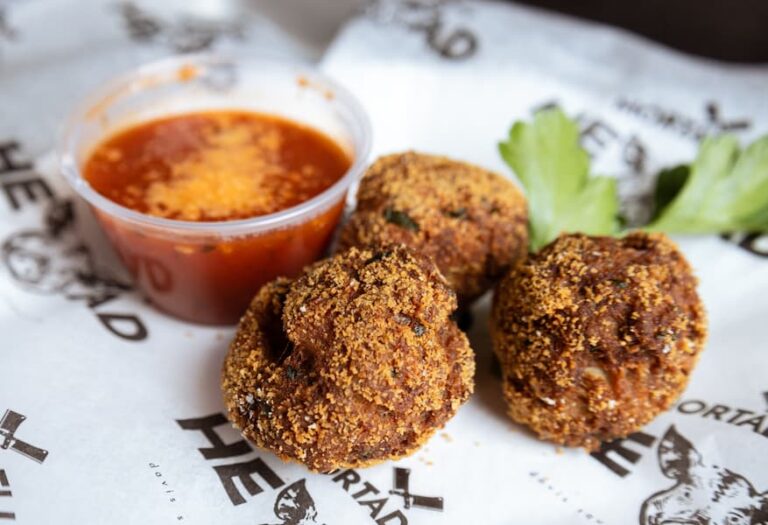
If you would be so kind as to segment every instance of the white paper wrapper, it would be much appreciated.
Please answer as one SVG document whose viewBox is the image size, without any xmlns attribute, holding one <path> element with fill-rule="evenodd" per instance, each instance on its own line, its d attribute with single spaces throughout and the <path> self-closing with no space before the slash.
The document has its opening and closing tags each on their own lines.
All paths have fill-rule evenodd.
<svg viewBox="0 0 768 525">
<path fill-rule="evenodd" d="M 127 282 L 88 213 L 78 203 L 72 223 L 52 211 L 50 195 L 68 197 L 50 155 L 54 128 L 82 92 L 122 69 L 169 51 L 174 41 L 167 36 L 130 40 L 119 11 L 103 3 L 55 2 L 11 3 L 6 17 L 17 33 L 16 40 L 0 39 L 0 236 L 0 414 L 7 409 L 0 449 L 0 522 L 47 523 L 417 524 L 602 523 L 660 523 L 756 523 L 768 508 L 768 406 L 764 341 L 768 296 L 768 238 L 678 238 L 701 280 L 700 292 L 710 315 L 710 341 L 679 405 L 599 457 L 543 443 L 506 418 L 498 379 L 493 373 L 487 330 L 487 299 L 477 305 L 470 335 L 478 362 L 476 394 L 428 444 L 410 458 L 366 469 L 319 476 L 244 443 L 225 421 L 218 385 L 220 364 L 233 331 L 203 328 L 178 322 L 158 313 L 120 283 Z M 322 63 L 324 68 L 358 95 L 373 117 L 375 154 L 412 149 L 446 154 L 508 173 L 495 150 L 513 120 L 530 116 L 532 109 L 555 102 L 580 118 L 597 172 L 619 175 L 629 211 L 642 213 L 642 198 L 659 168 L 692 159 L 699 136 L 731 127 L 745 142 L 768 130 L 768 69 L 728 67 L 680 56 L 619 32 L 507 5 L 473 3 L 420 8 L 382 1 L 344 30 Z M 234 48 L 278 47 L 300 56 L 302 52 L 267 24 L 253 26 L 242 39 L 220 32 L 213 45 Z M 676 477 L 667 460 L 675 456 L 691 458 Z"/>
</svg>

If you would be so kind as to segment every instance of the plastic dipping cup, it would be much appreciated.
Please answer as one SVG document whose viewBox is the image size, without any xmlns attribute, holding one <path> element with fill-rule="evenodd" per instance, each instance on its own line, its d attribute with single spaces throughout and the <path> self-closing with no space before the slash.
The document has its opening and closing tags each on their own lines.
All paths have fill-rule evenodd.
<svg viewBox="0 0 768 525">
<path fill-rule="evenodd" d="M 191 55 L 148 64 L 113 81 L 89 99 L 68 121 L 59 144 L 60 170 L 77 193 L 87 201 L 141 291 L 160 309 L 184 320 L 207 324 L 230 324 L 237 321 L 260 286 L 279 276 L 294 276 L 325 253 L 341 216 L 348 190 L 362 172 L 370 147 L 370 126 L 363 108 L 347 91 L 317 71 L 276 59 L 206 55 Z M 95 147 L 104 139 L 122 129 L 156 118 L 208 110 L 241 110 L 277 115 L 315 128 L 336 141 L 353 161 L 348 171 L 327 190 L 305 202 L 279 212 L 241 220 L 217 222 L 191 222 L 154 217 L 123 207 L 93 190 L 83 176 L 81 169 Z"/>
</svg>

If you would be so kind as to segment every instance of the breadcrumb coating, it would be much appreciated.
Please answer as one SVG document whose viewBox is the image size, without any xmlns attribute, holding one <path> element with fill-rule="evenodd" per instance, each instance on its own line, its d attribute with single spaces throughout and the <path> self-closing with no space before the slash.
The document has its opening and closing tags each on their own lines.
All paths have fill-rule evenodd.
<svg viewBox="0 0 768 525">
<path fill-rule="evenodd" d="M 222 387 L 229 417 L 248 439 L 286 459 L 301 462 L 314 471 L 329 471 L 336 468 L 364 466 L 412 453 L 452 416 L 473 390 L 474 358 L 465 335 L 456 326 L 450 316 L 456 308 L 456 296 L 433 263 L 400 245 L 375 250 L 354 248 L 313 265 L 294 281 L 279 278 L 261 289 L 243 318 L 223 366 Z"/>
<path fill-rule="evenodd" d="M 357 207 L 342 230 L 339 243 L 341 249 L 356 246 L 402 243 L 433 259 L 458 296 L 460 304 L 465 305 L 483 294 L 516 263 L 526 256 L 528 243 L 526 199 L 513 183 L 501 176 L 476 166 L 439 156 L 408 152 L 381 157 L 368 169 L 359 186 Z"/>
<path fill-rule="evenodd" d="M 511 418 L 532 428 L 541 438 L 560 444 L 596 449 L 600 442 L 622 437 L 636 431 L 672 405 L 684 389 L 706 339 L 705 312 L 696 290 L 697 281 L 686 259 L 665 235 L 634 233 L 622 239 L 576 235 L 563 235 L 504 277 L 495 293 L 491 321 L 493 348 L 502 365 L 504 393 Z"/>
</svg>

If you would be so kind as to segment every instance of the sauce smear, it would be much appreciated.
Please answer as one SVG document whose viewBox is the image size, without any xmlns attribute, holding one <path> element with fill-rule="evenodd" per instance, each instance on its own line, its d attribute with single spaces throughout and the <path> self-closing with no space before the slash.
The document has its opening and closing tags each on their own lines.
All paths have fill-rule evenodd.
<svg viewBox="0 0 768 525">
<path fill-rule="evenodd" d="M 299 204 L 326 190 L 346 173 L 352 161 L 336 142 L 314 129 L 275 116 L 237 111 L 219 111 L 179 115 L 143 123 L 122 131 L 100 143 L 84 164 L 84 176 L 94 190 L 120 205 L 148 215 L 186 221 L 224 222 L 270 214 Z M 228 324 L 236 322 L 260 287 L 278 276 L 294 276 L 324 254 L 342 213 L 345 195 L 299 222 L 277 229 L 234 237 L 216 233 L 193 235 L 170 228 L 149 227 L 128 222 L 93 208 L 121 258 L 142 291 L 158 307 L 186 320 L 209 324 Z"/>
</svg>

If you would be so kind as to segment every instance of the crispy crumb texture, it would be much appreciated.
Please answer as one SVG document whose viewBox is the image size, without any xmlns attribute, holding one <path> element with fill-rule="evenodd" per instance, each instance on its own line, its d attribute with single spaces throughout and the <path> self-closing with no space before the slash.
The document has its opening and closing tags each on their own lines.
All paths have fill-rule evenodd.
<svg viewBox="0 0 768 525">
<path fill-rule="evenodd" d="M 456 292 L 462 305 L 466 305 L 490 288 L 513 265 L 526 256 L 528 243 L 526 200 L 514 184 L 501 176 L 473 165 L 438 156 L 408 152 L 381 157 L 367 171 L 360 184 L 357 208 L 343 228 L 340 238 L 340 247 L 403 243 L 433 259 Z"/>
<path fill-rule="evenodd" d="M 532 428 L 540 437 L 561 444 L 596 449 L 601 441 L 623 437 L 637 430 L 672 405 L 684 389 L 706 339 L 705 312 L 696 290 L 697 283 L 689 265 L 676 247 L 666 236 L 634 233 L 622 239 L 564 234 L 508 275 L 496 290 L 491 320 L 492 342 L 503 369 L 503 388 L 511 418 Z"/>
<path fill-rule="evenodd" d="M 222 386 L 229 417 L 247 438 L 287 460 L 299 461 L 315 471 L 364 466 L 412 453 L 452 416 L 473 390 L 474 358 L 466 338 L 450 318 L 457 305 L 455 295 L 432 262 L 399 245 L 378 249 L 352 249 L 311 266 L 296 280 L 279 279 L 263 287 L 245 314 L 224 363 Z"/>
</svg>

